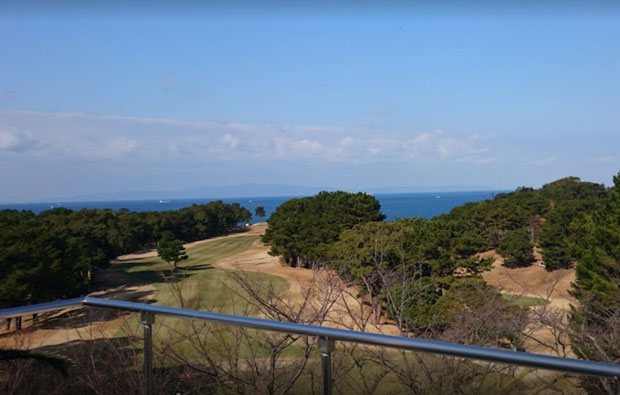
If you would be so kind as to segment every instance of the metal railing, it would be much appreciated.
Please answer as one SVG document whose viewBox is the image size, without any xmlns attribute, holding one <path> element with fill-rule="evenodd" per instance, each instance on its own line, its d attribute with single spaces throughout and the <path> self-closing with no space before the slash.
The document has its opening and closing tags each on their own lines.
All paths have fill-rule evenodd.
<svg viewBox="0 0 620 395">
<path fill-rule="evenodd" d="M 620 395 L 620 364 L 565 358 L 444 342 L 379 334 L 255 318 L 131 302 L 88 297 L 79 298 L 0 310 L 0 319 L 18 318 L 26 315 L 37 314 L 75 307 L 92 307 L 134 312 L 139 312 L 144 330 L 144 353 L 145 393 L 150 395 L 152 391 L 152 328 L 156 315 L 192 320 L 207 321 L 256 329 L 317 337 L 319 350 L 321 354 L 324 394 L 331 394 L 332 389 L 331 366 L 331 354 L 334 350 L 336 341 L 340 341 L 387 347 L 495 362 L 595 376 L 615 378 L 617 386 L 616 392 Z"/>
</svg>

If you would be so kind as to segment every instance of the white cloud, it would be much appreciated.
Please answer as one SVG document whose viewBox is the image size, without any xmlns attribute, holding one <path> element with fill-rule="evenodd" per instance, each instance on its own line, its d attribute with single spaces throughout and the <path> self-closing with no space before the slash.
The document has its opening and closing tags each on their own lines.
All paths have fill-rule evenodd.
<svg viewBox="0 0 620 395">
<path fill-rule="evenodd" d="M 296 157 L 300 156 L 307 157 L 325 155 L 330 153 L 330 148 L 316 141 L 307 139 L 294 140 L 282 137 L 278 137 L 273 140 L 274 152 L 275 155 L 281 158 Z"/>
<path fill-rule="evenodd" d="M 344 146 L 344 147 L 352 145 L 354 143 L 354 139 L 350 137 L 345 137 L 340 140 L 340 145 Z"/>
<path fill-rule="evenodd" d="M 496 160 L 488 154 L 489 149 L 482 144 L 489 138 L 475 134 L 461 138 L 448 136 L 446 133 L 440 130 L 435 131 L 422 133 L 412 139 L 403 142 L 403 148 L 408 156 L 415 159 L 436 160 L 455 162 L 466 162 L 478 164 L 485 164 Z"/>
<path fill-rule="evenodd" d="M 98 153 L 100 157 L 117 158 L 124 156 L 132 152 L 136 148 L 137 144 L 136 140 L 120 136 L 106 142 L 99 148 Z"/>
<path fill-rule="evenodd" d="M 0 130 L 0 149 L 8 150 L 12 148 L 18 144 L 19 140 L 14 131 L 10 131 L 8 128 L 4 130 Z"/>
<path fill-rule="evenodd" d="M 345 137 L 338 140 L 327 140 L 323 142 L 306 138 L 298 139 L 292 139 L 284 137 L 277 137 L 273 139 L 273 152 L 267 152 L 267 156 L 274 156 L 280 159 L 301 159 L 299 158 L 326 160 L 332 162 L 344 162 L 357 160 L 356 156 L 358 148 L 355 139 L 349 137 Z"/>
<path fill-rule="evenodd" d="M 402 149 L 404 144 L 395 139 L 387 138 L 373 138 L 363 143 L 366 147 L 365 151 L 366 151 L 368 157 L 373 158 L 391 157 L 395 160 L 402 160 L 403 156 L 399 150 Z"/>
<path fill-rule="evenodd" d="M 65 155 L 74 155 L 80 157 L 94 159 L 119 159 L 131 153 L 137 147 L 137 140 L 122 136 L 118 136 L 110 139 L 85 139 L 68 141 L 64 138 L 60 140 L 63 142 Z"/>
<path fill-rule="evenodd" d="M 0 151 L 4 151 L 16 153 L 21 153 L 36 148 L 37 146 L 36 142 L 32 138 L 32 137 L 13 126 L 0 126 Z"/>
<path fill-rule="evenodd" d="M 235 150 L 234 149 L 239 145 L 240 141 L 241 140 L 228 133 L 226 133 L 219 140 L 221 144 L 227 148 Z"/>
<path fill-rule="evenodd" d="M 485 164 L 495 160 L 489 154 L 488 137 L 476 135 L 457 136 L 438 130 L 411 135 L 398 131 L 385 130 L 379 135 L 374 129 L 356 128 L 344 128 L 339 126 L 258 124 L 204 121 L 190 121 L 167 118 L 134 117 L 80 113 L 54 113 L 19 111 L 0 111 L 0 123 L 4 122 L 32 132 L 31 141 L 46 142 L 42 155 L 54 156 L 61 153 L 66 158 L 120 159 L 124 158 L 144 161 L 194 161 L 198 162 L 254 158 L 263 161 L 296 160 L 300 159 L 355 164 L 381 162 L 444 163 L 464 163 Z M 13 144 L 12 135 L 3 137 L 4 145 Z"/>
</svg>

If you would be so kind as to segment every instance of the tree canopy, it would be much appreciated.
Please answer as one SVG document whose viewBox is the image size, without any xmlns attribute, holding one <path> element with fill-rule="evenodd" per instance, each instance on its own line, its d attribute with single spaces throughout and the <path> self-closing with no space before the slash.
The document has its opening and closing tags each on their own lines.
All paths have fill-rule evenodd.
<svg viewBox="0 0 620 395">
<path fill-rule="evenodd" d="M 266 243 L 270 245 L 270 254 L 275 255 L 282 255 L 287 263 L 292 266 L 302 265 L 308 266 L 321 261 L 321 246 L 338 240 L 341 231 L 351 228 L 357 224 L 376 221 L 382 221 L 385 217 L 380 211 L 380 205 L 377 199 L 365 193 L 329 192 L 324 191 L 312 197 L 292 199 L 284 203 L 277 208 L 267 221 L 268 227 L 262 239 Z"/>
<path fill-rule="evenodd" d="M 227 204 L 219 200 L 205 204 L 193 206 L 174 211 L 152 212 L 139 212 L 85 209 L 74 211 L 64 208 L 58 208 L 35 215 L 31 211 L 0 210 L 0 307 L 9 307 L 76 296 L 87 292 L 97 271 L 109 265 L 110 260 L 118 255 L 155 247 L 162 236 L 168 233 L 175 239 L 192 241 L 226 234 L 239 224 L 248 221 L 252 214 L 237 203 Z"/>
<path fill-rule="evenodd" d="M 255 209 L 255 216 L 261 218 L 265 217 L 266 215 L 265 207 L 263 206 L 257 206 Z"/>
<path fill-rule="evenodd" d="M 507 266 L 526 266 L 531 264 L 534 260 L 532 252 L 532 245 L 530 241 L 530 233 L 522 228 L 517 230 L 509 231 L 502 239 L 499 243 L 497 250 L 499 254 L 501 254 L 504 259 L 504 264 Z"/>
<path fill-rule="evenodd" d="M 175 239 L 173 234 L 169 232 L 165 232 L 159 242 L 157 251 L 159 257 L 170 264 L 172 264 L 175 270 L 176 270 L 178 262 L 180 262 L 188 259 L 188 256 L 184 247 L 182 241 Z"/>
<path fill-rule="evenodd" d="M 571 340 L 578 356 L 587 359 L 604 360 L 616 363 L 620 362 L 620 348 L 616 340 L 620 335 L 620 171 L 614 178 L 614 186 L 597 210 L 584 213 L 571 226 L 572 231 L 579 236 L 571 240 L 575 246 L 573 249 L 577 255 L 576 280 L 573 284 L 572 294 L 580 303 L 573 311 L 570 322 L 574 334 Z M 586 380 L 587 387 L 594 393 L 603 391 L 599 381 Z"/>
</svg>

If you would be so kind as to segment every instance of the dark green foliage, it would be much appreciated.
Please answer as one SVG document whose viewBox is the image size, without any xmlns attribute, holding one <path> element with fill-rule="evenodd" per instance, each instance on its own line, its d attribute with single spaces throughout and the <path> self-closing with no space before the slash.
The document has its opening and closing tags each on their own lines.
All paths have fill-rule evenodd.
<svg viewBox="0 0 620 395">
<path fill-rule="evenodd" d="M 581 181 L 576 177 L 568 177 L 545 185 L 539 190 L 527 187 L 520 187 L 515 192 L 498 194 L 495 199 L 476 203 L 470 203 L 453 209 L 450 213 L 438 218 L 463 223 L 461 227 L 468 230 L 468 235 L 479 235 L 484 241 L 484 249 L 496 248 L 509 232 L 523 229 L 527 230 L 533 242 L 541 247 L 547 271 L 570 267 L 575 261 L 582 248 L 584 232 L 583 226 L 579 222 L 585 214 L 596 211 L 608 195 L 603 185 Z M 519 259 L 520 264 L 525 264 L 528 259 Z M 509 259 L 509 264 L 517 264 L 514 260 Z"/>
<path fill-rule="evenodd" d="M 558 201 L 559 200 L 583 200 L 604 198 L 606 195 L 606 191 L 603 185 L 594 183 L 581 181 L 578 177 L 568 177 L 543 185 L 540 193 L 546 198 Z"/>
<path fill-rule="evenodd" d="M 452 237 L 458 230 L 457 224 L 443 221 L 439 222 L 416 218 L 411 218 L 392 222 L 373 222 L 357 225 L 353 228 L 342 232 L 340 240 L 330 245 L 325 255 L 331 268 L 335 270 L 347 281 L 359 285 L 362 291 L 360 296 L 369 298 L 377 318 L 384 304 L 389 315 L 396 319 L 409 330 L 420 330 L 428 326 L 441 327 L 445 320 L 438 318 L 438 303 L 443 297 L 446 290 L 461 280 L 453 276 L 458 268 L 465 270 L 465 278 L 478 273 L 488 267 L 488 262 L 482 262 L 469 256 L 465 257 L 455 253 L 456 249 L 475 250 L 468 245 L 476 245 L 479 241 L 475 236 L 467 235 L 462 239 Z"/>
<path fill-rule="evenodd" d="M 507 232 L 503 239 L 500 242 L 497 249 L 498 253 L 504 258 L 504 265 L 513 267 L 530 265 L 534 259 L 532 252 L 532 245 L 530 241 L 530 233 L 522 229 Z"/>
<path fill-rule="evenodd" d="M 469 257 L 475 254 L 484 250 L 487 246 L 483 237 L 477 232 L 473 229 L 463 231 L 455 240 L 454 245 L 454 250 L 458 256 L 463 257 Z"/>
<path fill-rule="evenodd" d="M 470 256 L 458 255 L 457 250 L 464 254 L 474 250 L 481 240 L 468 230 L 462 230 L 458 223 L 447 221 L 431 221 L 419 218 L 411 218 L 392 222 L 374 222 L 361 224 L 342 232 L 340 240 L 330 245 L 327 253 L 330 268 L 338 272 L 345 281 L 357 285 L 361 291 L 359 296 L 371 305 L 376 320 L 384 313 L 397 323 L 404 331 L 426 336 L 442 336 L 451 332 L 468 331 L 467 342 L 495 346 L 508 343 L 514 348 L 518 347 L 518 334 L 525 321 L 520 309 L 511 307 L 494 288 L 487 286 L 478 273 L 488 267 L 488 262 L 483 262 Z M 495 317 L 482 325 L 476 315 Z M 467 320 L 467 329 L 461 325 Z M 459 239 L 458 234 L 465 235 Z"/>
<path fill-rule="evenodd" d="M 268 220 L 268 228 L 262 240 L 270 245 L 270 253 L 274 255 L 282 255 L 287 263 L 292 266 L 302 265 L 308 266 L 321 261 L 321 246 L 338 240 L 341 231 L 351 228 L 357 224 L 375 221 L 382 221 L 384 216 L 380 211 L 380 204 L 373 196 L 363 193 L 354 194 L 340 191 L 336 192 L 322 192 L 313 197 L 300 198 L 287 201 L 278 207 Z"/>
<path fill-rule="evenodd" d="M 422 219 L 409 219 L 390 223 L 376 222 L 360 224 L 349 230 L 343 231 L 340 240 L 330 245 L 327 255 L 330 267 L 337 271 L 346 281 L 357 284 L 361 287 L 361 297 L 368 297 L 374 310 L 376 320 L 380 315 L 383 304 L 387 304 L 388 315 L 395 316 L 397 307 L 402 307 L 405 312 L 403 324 L 415 328 L 420 323 L 426 323 L 433 313 L 432 307 L 440 296 L 440 291 L 433 276 L 438 276 L 444 263 L 450 261 L 438 248 L 438 244 L 427 237 L 432 235 L 429 222 Z M 393 303 L 386 303 L 388 295 L 394 299 Z M 394 277 L 407 279 L 407 281 L 394 281 Z"/>
<path fill-rule="evenodd" d="M 543 230 L 540 239 L 540 244 L 543 250 L 544 260 L 547 270 L 553 270 L 567 268 L 571 266 L 575 258 L 570 253 L 566 238 L 568 235 L 568 228 L 556 223 L 548 223 L 543 226 Z"/>
<path fill-rule="evenodd" d="M 464 318 L 470 312 L 492 303 L 494 316 L 511 317 L 518 310 L 520 324 L 526 320 L 518 308 L 509 306 L 496 291 L 486 286 L 478 273 L 489 268 L 491 261 L 478 259 L 475 254 L 494 247 L 503 255 L 507 266 L 522 266 L 532 264 L 534 243 L 541 243 L 550 270 L 569 266 L 584 249 L 592 227 L 586 215 L 603 204 L 608 193 L 602 185 L 582 182 L 572 177 L 548 184 L 539 190 L 523 187 L 512 193 L 498 194 L 494 200 L 468 204 L 455 208 L 448 214 L 429 220 L 416 218 L 400 220 L 393 223 L 364 223 L 343 231 L 336 242 L 320 244 L 311 251 L 325 259 L 345 280 L 361 287 L 361 296 L 371 304 L 377 318 L 382 309 L 408 330 L 417 331 L 430 327 L 441 330 L 450 330 L 450 323 Z M 310 201 L 296 201 L 287 212 L 290 234 L 302 234 L 307 224 L 301 219 L 310 205 Z M 499 328 L 495 328 L 498 343 L 509 339 L 512 348 L 518 348 L 518 327 Z M 302 240 L 286 239 L 294 247 L 303 246 L 306 236 Z M 601 290 L 602 295 L 613 291 L 608 282 Z"/>
<path fill-rule="evenodd" d="M 532 224 L 532 219 L 538 214 L 545 215 L 549 208 L 550 202 L 542 196 L 540 192 L 531 188 L 522 187 L 511 193 L 504 193 L 496 195 L 495 199 L 466 204 L 455 208 L 449 213 L 440 217 L 454 221 L 466 223 L 466 227 L 473 230 L 484 240 L 485 248 L 496 248 L 506 232 L 527 227 Z"/>
<path fill-rule="evenodd" d="M 407 331 L 421 331 L 427 329 L 436 329 L 445 327 L 446 321 L 449 317 L 444 317 L 439 312 L 440 309 L 438 303 L 442 297 L 441 290 L 438 285 L 436 279 L 431 276 L 425 276 L 413 281 L 405 283 L 395 284 L 390 288 L 390 294 L 394 299 L 394 303 L 387 303 L 387 315 L 394 319 L 402 312 L 402 316 L 401 323 Z"/>
<path fill-rule="evenodd" d="M 580 230 L 584 233 L 581 237 L 582 243 L 577 250 L 582 252 L 578 258 L 579 263 L 576 269 L 577 279 L 574 285 L 573 295 L 579 300 L 588 303 L 592 309 L 599 308 L 601 313 L 612 307 L 617 306 L 620 301 L 620 172 L 614 179 L 615 185 L 611 190 L 609 196 L 600 209 L 592 213 L 590 217 L 581 218 L 585 224 Z"/>
<path fill-rule="evenodd" d="M 266 212 L 264 206 L 257 206 L 255 209 L 255 215 L 260 218 L 262 218 L 266 216 Z"/>
<path fill-rule="evenodd" d="M 164 232 L 159 242 L 157 251 L 160 258 L 172 265 L 176 270 L 178 262 L 180 262 L 188 259 L 188 256 L 184 247 L 182 241 L 175 239 L 173 234 L 169 232 Z"/>
<path fill-rule="evenodd" d="M 571 340 L 573 348 L 578 356 L 582 358 L 620 363 L 620 347 L 617 340 L 620 336 L 620 173 L 614 177 L 614 186 L 610 191 L 608 196 L 598 208 L 588 213 L 583 213 L 571 223 L 571 229 L 575 237 L 570 240 L 572 249 L 577 261 L 576 272 L 576 280 L 573 284 L 572 294 L 580 303 L 571 314 L 570 321 L 573 335 Z M 583 385 L 592 393 L 610 393 L 614 389 L 602 380 L 586 380 Z"/>
<path fill-rule="evenodd" d="M 177 239 L 192 241 L 225 234 L 233 229 L 238 223 L 248 221 L 251 217 L 250 212 L 238 204 L 225 204 L 219 200 L 202 205 L 196 205 L 176 211 L 152 212 L 138 212 L 84 209 L 77 211 L 61 208 L 45 211 L 38 215 L 28 211 L 4 210 L 0 212 L 0 308 L 35 303 L 76 296 L 88 292 L 95 274 L 98 270 L 107 266 L 110 260 L 118 255 L 155 247 L 164 233 L 169 232 Z"/>
<path fill-rule="evenodd" d="M 545 222 L 542 226 L 540 237 L 540 245 L 543 251 L 546 267 L 548 270 L 552 270 L 570 267 L 575 262 L 582 250 L 579 246 L 582 242 L 579 236 L 584 237 L 582 222 L 588 222 L 587 215 L 599 209 L 603 201 L 602 199 L 587 199 L 585 200 L 569 200 L 556 205 L 548 214 Z"/>
</svg>

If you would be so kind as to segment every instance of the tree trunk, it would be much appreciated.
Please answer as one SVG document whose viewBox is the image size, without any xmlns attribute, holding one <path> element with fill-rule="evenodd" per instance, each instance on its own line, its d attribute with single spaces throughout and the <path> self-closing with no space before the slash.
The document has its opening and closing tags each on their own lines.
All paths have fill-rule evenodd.
<svg viewBox="0 0 620 395">
<path fill-rule="evenodd" d="M 372 297 L 373 320 L 375 325 L 379 324 L 380 323 L 381 313 L 381 305 L 378 296 L 373 296 L 375 297 Z"/>
</svg>

